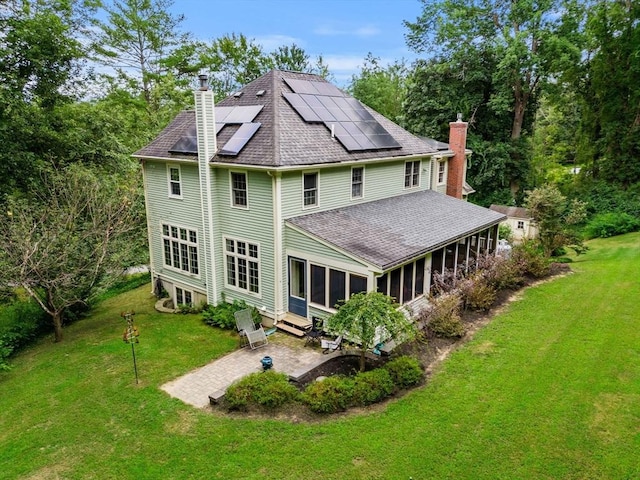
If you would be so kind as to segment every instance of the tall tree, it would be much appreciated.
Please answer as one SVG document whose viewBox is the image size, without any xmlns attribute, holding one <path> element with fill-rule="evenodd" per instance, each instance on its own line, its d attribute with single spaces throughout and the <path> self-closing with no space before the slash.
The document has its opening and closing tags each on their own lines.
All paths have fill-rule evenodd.
<svg viewBox="0 0 640 480">
<path fill-rule="evenodd" d="M 352 76 L 349 91 L 354 97 L 396 123 L 403 124 L 403 104 L 406 94 L 406 83 L 408 72 L 406 61 L 397 61 L 390 65 L 383 66 L 380 59 L 369 52 L 359 73 Z"/>
<path fill-rule="evenodd" d="M 180 32 L 180 26 L 184 19 L 184 15 L 172 15 L 169 10 L 173 4 L 173 0 L 97 0 L 95 5 L 106 13 L 106 19 L 96 16 L 92 20 L 94 30 L 92 47 L 95 54 L 95 60 L 113 71 L 104 74 L 112 92 L 121 89 L 130 93 L 135 98 L 140 97 L 152 120 L 168 99 L 163 95 L 185 89 L 189 79 L 197 70 L 195 55 L 195 47 L 188 34 Z M 168 92 L 158 93 L 167 83 L 167 79 L 177 87 Z M 174 110 L 184 107 L 179 104 Z"/>
<path fill-rule="evenodd" d="M 575 0 L 422 0 L 424 5 L 422 15 L 414 22 L 404 22 L 409 30 L 407 41 L 412 48 L 419 52 L 427 51 L 440 54 L 445 58 L 453 58 L 470 49 L 479 50 L 492 49 L 498 60 L 491 81 L 504 87 L 495 90 L 490 101 L 495 112 L 506 111 L 511 115 L 510 139 L 517 144 L 527 126 L 526 119 L 535 109 L 537 97 L 548 81 L 559 75 L 579 59 L 580 52 L 573 42 L 573 33 L 579 21 L 579 9 Z M 527 158 L 520 158 L 522 149 L 514 148 L 512 155 L 514 162 L 527 162 Z M 511 187 L 514 192 L 519 189 L 518 179 L 511 178 Z"/>
<path fill-rule="evenodd" d="M 581 101 L 582 113 L 581 119 L 579 159 L 585 166 L 588 173 L 594 178 L 616 183 L 625 187 L 640 181 L 640 91 L 638 84 L 640 73 L 640 3 L 628 0 L 601 0 L 590 9 L 586 26 L 588 45 L 586 59 L 572 87 Z"/>
<path fill-rule="evenodd" d="M 291 46 L 285 45 L 279 47 L 268 55 L 267 64 L 268 68 L 283 70 L 287 70 L 311 73 L 315 73 L 326 78 L 329 74 L 328 66 L 324 63 L 323 56 L 318 56 L 313 63 L 309 55 L 301 48 L 294 43 Z"/>
<path fill-rule="evenodd" d="M 117 272 L 122 272 L 122 261 L 129 244 L 125 235 L 135 230 L 140 222 L 136 215 L 140 210 L 131 207 L 138 199 L 137 188 L 122 178 L 100 179 L 81 165 L 74 165 L 62 171 L 54 171 L 45 179 L 46 193 L 35 191 L 31 197 L 14 197 L 9 201 L 7 210 L 0 217 L 0 278 L 3 284 L 13 284 L 24 288 L 52 318 L 56 341 L 62 340 L 64 312 L 71 307 L 88 302 L 101 283 Z"/>
<path fill-rule="evenodd" d="M 56 156 L 67 147 L 59 140 L 60 118 L 57 108 L 70 102 L 75 98 L 74 80 L 81 78 L 80 70 L 84 53 L 77 37 L 79 28 L 78 19 L 73 2 L 64 0 L 48 1 L 9 0 L 0 7 L 0 83 L 0 165 L 0 175 L 3 180 L 0 184 L 0 196 L 7 195 L 13 188 L 24 189 L 36 182 L 39 163 L 43 158 Z"/>
</svg>

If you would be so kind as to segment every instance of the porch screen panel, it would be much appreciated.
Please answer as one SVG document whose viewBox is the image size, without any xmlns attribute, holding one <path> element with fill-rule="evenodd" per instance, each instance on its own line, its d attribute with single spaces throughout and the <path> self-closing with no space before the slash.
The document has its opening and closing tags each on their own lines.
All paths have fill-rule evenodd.
<svg viewBox="0 0 640 480">
<path fill-rule="evenodd" d="M 353 274 L 350 274 L 349 297 L 354 294 L 367 291 L 367 278 L 365 277 Z"/>
<path fill-rule="evenodd" d="M 401 281 L 400 283 L 401 277 L 401 268 L 393 270 L 390 274 L 390 284 L 389 295 L 394 298 L 397 302 L 401 302 Z"/>
<path fill-rule="evenodd" d="M 330 269 L 329 282 L 329 307 L 334 308 L 337 303 L 345 299 L 346 285 L 346 273 L 341 271 Z"/>
<path fill-rule="evenodd" d="M 403 267 L 404 271 L 403 280 L 402 299 L 402 303 L 405 303 L 413 298 L 413 263 L 409 263 Z"/>
<path fill-rule="evenodd" d="M 443 261 L 443 253 L 444 249 L 440 249 L 432 253 L 431 276 L 430 283 L 433 287 L 434 283 L 434 275 L 437 273 L 442 273 L 443 267 L 442 263 Z"/>
<path fill-rule="evenodd" d="M 387 295 L 388 287 L 388 276 L 389 275 L 385 274 L 380 277 L 377 278 L 377 292 Z"/>
<path fill-rule="evenodd" d="M 416 271 L 415 274 L 415 296 L 418 296 L 424 293 L 424 278 L 425 262 L 425 258 L 420 258 L 422 259 L 417 260 L 415 266 Z"/>
<path fill-rule="evenodd" d="M 310 287 L 311 293 L 311 302 L 321 305 L 326 306 L 326 269 L 323 267 L 311 264 L 311 283 Z"/>
</svg>

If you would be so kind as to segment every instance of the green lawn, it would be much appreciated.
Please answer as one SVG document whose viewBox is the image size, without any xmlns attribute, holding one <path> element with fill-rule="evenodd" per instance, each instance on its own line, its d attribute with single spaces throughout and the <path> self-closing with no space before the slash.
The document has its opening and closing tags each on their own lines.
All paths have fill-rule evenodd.
<svg viewBox="0 0 640 480">
<path fill-rule="evenodd" d="M 62 345 L 44 340 L 13 359 L 14 370 L 0 375 L 0 478 L 71 479 L 183 478 L 362 479 L 628 479 L 640 477 L 640 233 L 590 242 L 591 250 L 571 264 L 575 273 L 532 288 L 444 363 L 427 385 L 386 406 L 381 412 L 340 417 L 314 424 L 227 418 L 191 408 L 163 393 L 158 386 L 236 347 L 234 335 L 206 327 L 196 316 L 156 315 L 148 285 L 104 302 L 92 317 L 69 327 Z M 141 383 L 134 385 L 130 348 L 120 340 L 124 324 L 118 313 L 132 308 L 141 334 L 137 351 Z"/>
</svg>

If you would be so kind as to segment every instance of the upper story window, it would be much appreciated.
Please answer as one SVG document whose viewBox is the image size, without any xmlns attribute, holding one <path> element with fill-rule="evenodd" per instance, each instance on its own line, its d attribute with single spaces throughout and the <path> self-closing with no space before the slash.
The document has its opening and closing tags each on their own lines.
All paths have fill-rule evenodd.
<svg viewBox="0 0 640 480">
<path fill-rule="evenodd" d="M 439 160 L 438 163 L 438 172 L 437 174 L 438 184 L 444 184 L 446 181 L 446 160 Z"/>
<path fill-rule="evenodd" d="M 162 234 L 164 254 L 164 265 L 188 273 L 199 274 L 197 231 L 168 224 L 162 224 Z"/>
<path fill-rule="evenodd" d="M 318 205 L 318 179 L 319 175 L 317 171 L 313 173 L 303 173 L 303 207 L 313 207 Z"/>
<path fill-rule="evenodd" d="M 225 237 L 226 273 L 226 285 L 232 287 L 254 294 L 259 294 L 259 272 L 260 268 L 259 247 L 257 244 Z"/>
<path fill-rule="evenodd" d="M 169 197 L 178 198 L 182 198 L 181 175 L 180 167 L 176 165 L 168 165 L 168 171 Z"/>
<path fill-rule="evenodd" d="M 233 206 L 237 207 L 248 208 L 248 199 L 247 178 L 246 173 L 238 172 L 231 172 L 231 197 Z"/>
<path fill-rule="evenodd" d="M 404 182 L 405 188 L 410 188 L 419 186 L 420 180 L 420 166 L 421 162 L 419 161 L 411 161 L 405 163 L 405 177 Z"/>
<path fill-rule="evenodd" d="M 363 196 L 364 167 L 354 167 L 351 171 L 351 198 L 362 198 Z"/>
</svg>

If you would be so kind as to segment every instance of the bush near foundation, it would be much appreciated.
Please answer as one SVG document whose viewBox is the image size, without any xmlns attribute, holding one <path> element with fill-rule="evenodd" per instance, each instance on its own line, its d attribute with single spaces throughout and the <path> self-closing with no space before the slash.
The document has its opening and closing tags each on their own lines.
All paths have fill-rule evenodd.
<svg viewBox="0 0 640 480">
<path fill-rule="evenodd" d="M 462 302 L 460 294 L 456 293 L 447 293 L 431 299 L 431 306 L 423 310 L 420 314 L 420 321 L 425 325 L 425 329 L 428 334 L 446 338 L 461 337 L 465 332 L 460 313 Z"/>
<path fill-rule="evenodd" d="M 312 412 L 325 414 L 341 412 L 346 410 L 351 404 L 353 396 L 354 383 L 352 379 L 342 376 L 332 376 L 319 381 L 315 381 L 308 386 L 303 393 L 303 401 Z"/>
<path fill-rule="evenodd" d="M 354 378 L 354 382 L 352 402 L 353 406 L 365 406 L 382 401 L 393 393 L 394 389 L 393 381 L 389 371 L 383 368 L 379 368 L 371 371 L 358 373 Z"/>
<path fill-rule="evenodd" d="M 241 410 L 245 411 L 253 407 L 272 409 L 277 408 L 289 403 L 295 402 L 299 399 L 300 393 L 296 387 L 289 383 L 287 375 L 270 370 L 265 372 L 258 372 L 248 375 L 229 387 L 226 392 L 225 401 L 230 410 Z"/>
<path fill-rule="evenodd" d="M 393 359 L 386 363 L 383 368 L 388 371 L 395 386 L 398 390 L 410 387 L 416 385 L 421 382 L 424 376 L 424 372 L 419 362 L 416 358 L 408 356 L 402 356 Z"/>
</svg>

